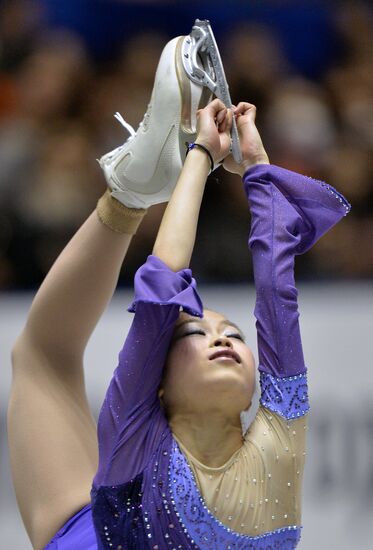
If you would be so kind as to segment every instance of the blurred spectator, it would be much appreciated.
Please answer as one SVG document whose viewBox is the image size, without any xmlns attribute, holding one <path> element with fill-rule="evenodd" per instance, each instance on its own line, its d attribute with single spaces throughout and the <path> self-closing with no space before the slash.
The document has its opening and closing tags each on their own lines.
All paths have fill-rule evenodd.
<svg viewBox="0 0 373 550">
<path fill-rule="evenodd" d="M 15 71 L 27 55 L 32 51 L 34 44 L 33 43 L 36 33 L 40 28 L 42 20 L 42 12 L 40 3 L 34 0 L 2 0 L 0 4 L 1 15 L 0 20 L 0 71 L 4 73 L 11 73 Z"/>
<path fill-rule="evenodd" d="M 146 110 L 150 98 L 156 66 L 163 47 L 169 37 L 157 30 L 143 30 L 129 36 L 112 60 L 96 61 L 80 36 L 66 29 L 57 29 L 47 24 L 47 13 L 40 8 L 48 3 L 35 0 L 0 0 L 0 199 L 0 288 L 20 288 L 38 285 L 63 246 L 93 208 L 106 184 L 95 159 L 124 141 L 128 134 L 112 117 L 117 110 L 136 129 Z M 258 105 L 257 123 L 272 162 L 333 184 L 353 203 L 352 213 L 306 255 L 297 259 L 298 276 L 308 279 L 324 277 L 373 277 L 373 64 L 373 10 L 368 2 L 346 2 L 330 5 L 329 15 L 334 25 L 336 49 L 333 63 L 328 66 L 321 60 L 322 76 L 316 80 L 297 73 L 286 55 L 281 37 L 272 24 L 263 25 L 242 16 L 228 28 L 226 39 L 219 40 L 233 101 L 247 100 Z M 203 281 L 246 281 L 252 267 L 245 242 L 249 226 L 246 202 L 239 180 L 221 169 L 210 177 L 202 207 L 197 243 L 192 264 Z M 121 282 L 130 282 L 137 267 L 151 251 L 154 238 L 165 205 L 156 205 L 150 209 L 130 249 Z M 138 2 L 138 21 L 142 20 L 143 6 Z M 132 4 L 131 15 L 136 14 L 136 4 Z"/>
<path fill-rule="evenodd" d="M 13 76 L 13 83 L 15 100 L 11 114 L 5 112 L 0 120 L 0 158 L 2 169 L 0 176 L 0 200 L 8 190 L 20 185 L 26 185 L 36 165 L 38 152 L 47 138 L 49 128 L 53 128 L 61 120 L 79 115 L 80 104 L 83 99 L 83 89 L 88 84 L 89 72 L 89 65 L 82 46 L 77 38 L 67 33 L 55 33 L 46 35 L 36 41 L 33 50 L 20 64 Z"/>
<path fill-rule="evenodd" d="M 293 78 L 285 80 L 271 90 L 270 106 L 266 112 L 265 129 L 266 141 L 272 160 L 276 164 L 284 164 L 289 168 L 317 176 L 325 163 L 330 150 L 336 142 L 337 136 L 335 125 L 326 94 L 318 84 L 299 78 Z"/>
<path fill-rule="evenodd" d="M 128 133 L 114 120 L 113 115 L 117 111 L 121 112 L 127 122 L 136 128 L 142 119 L 150 100 L 156 68 L 163 48 L 169 38 L 157 32 L 147 32 L 138 34 L 128 41 L 111 64 L 106 63 L 100 70 L 99 74 L 94 83 L 92 92 L 86 98 L 86 104 L 84 108 L 85 116 L 95 131 L 101 151 L 110 150 L 126 139 Z"/>
<path fill-rule="evenodd" d="M 245 23 L 233 28 L 227 37 L 224 47 L 224 58 L 230 61 L 226 64 L 226 71 L 233 98 L 237 101 L 247 98 L 263 110 L 267 108 L 270 92 L 278 86 L 290 71 L 290 66 L 282 50 L 281 44 L 272 28 L 253 23 Z"/>
</svg>

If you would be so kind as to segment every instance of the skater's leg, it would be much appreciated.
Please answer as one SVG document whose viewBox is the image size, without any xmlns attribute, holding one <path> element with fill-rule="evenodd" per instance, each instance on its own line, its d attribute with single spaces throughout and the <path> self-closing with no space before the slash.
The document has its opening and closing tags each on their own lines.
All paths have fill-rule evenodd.
<svg viewBox="0 0 373 550">
<path fill-rule="evenodd" d="M 26 325 L 13 350 L 13 381 L 8 410 L 8 430 L 12 473 L 21 514 L 34 548 L 41 549 L 69 517 L 90 501 L 90 488 L 97 466 L 97 449 L 96 426 L 87 401 L 84 382 L 83 353 L 88 339 L 114 291 L 121 266 L 131 240 L 132 234 L 113 231 L 101 221 L 94 211 L 63 251 L 51 269 L 33 301 Z M 114 219 L 120 209 L 124 212 L 120 229 L 124 230 L 127 223 L 130 233 L 145 211 L 127 209 L 106 194 L 106 211 L 115 205 Z"/>
<path fill-rule="evenodd" d="M 136 221 L 143 214 L 138 209 L 169 200 L 180 173 L 185 154 L 185 140 L 194 141 L 196 134 L 196 104 L 202 109 L 208 100 L 203 85 L 190 82 L 183 68 L 181 46 L 185 38 L 181 37 L 170 41 L 163 50 L 157 70 L 154 87 L 148 110 L 136 133 L 121 146 L 102 157 L 100 162 L 113 195 L 121 204 L 106 196 L 101 205 L 100 216 L 114 231 L 102 225 L 94 213 L 71 241 L 52 268 L 34 300 L 26 326 L 14 349 L 13 358 L 13 383 L 9 407 L 8 423 L 11 463 L 18 501 L 26 527 L 35 548 L 41 548 L 71 515 L 90 500 L 91 482 L 97 466 L 96 428 L 86 399 L 82 361 L 85 345 L 101 314 L 112 295 L 123 259 L 127 250 Z M 121 225 L 122 214 L 117 211 L 123 206 L 128 230 Z M 116 204 L 115 212 L 111 212 L 111 204 Z"/>
</svg>

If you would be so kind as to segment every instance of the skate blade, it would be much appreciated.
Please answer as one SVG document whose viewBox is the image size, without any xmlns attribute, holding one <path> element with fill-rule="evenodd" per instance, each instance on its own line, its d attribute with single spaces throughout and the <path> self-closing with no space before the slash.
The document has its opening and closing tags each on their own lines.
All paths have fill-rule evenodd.
<svg viewBox="0 0 373 550">
<path fill-rule="evenodd" d="M 215 38 L 208 20 L 202 20 L 196 19 L 195 23 L 190 34 L 184 38 L 182 45 L 182 58 L 185 71 L 190 79 L 197 84 L 206 86 L 214 95 L 222 101 L 227 108 L 232 108 L 232 103 L 226 78 L 223 65 Z M 242 163 L 242 158 L 237 127 L 234 117 L 231 132 L 231 139 L 232 143 L 231 147 L 234 160 L 238 163 Z"/>
</svg>

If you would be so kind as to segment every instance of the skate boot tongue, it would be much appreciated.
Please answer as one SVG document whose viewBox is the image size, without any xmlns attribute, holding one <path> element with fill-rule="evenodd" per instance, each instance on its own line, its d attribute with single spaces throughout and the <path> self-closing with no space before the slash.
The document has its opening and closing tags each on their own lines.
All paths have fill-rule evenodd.
<svg viewBox="0 0 373 550">
<path fill-rule="evenodd" d="M 232 108 L 232 103 L 222 61 L 216 41 L 209 21 L 196 19 L 195 23 L 190 34 L 185 37 L 182 47 L 182 56 L 184 68 L 188 76 L 194 83 L 205 86 L 218 98 L 222 101 L 227 108 Z M 231 134 L 232 142 L 232 152 L 234 160 L 238 163 L 242 163 L 242 157 L 240 149 L 239 138 L 235 119 L 233 118 Z"/>
</svg>

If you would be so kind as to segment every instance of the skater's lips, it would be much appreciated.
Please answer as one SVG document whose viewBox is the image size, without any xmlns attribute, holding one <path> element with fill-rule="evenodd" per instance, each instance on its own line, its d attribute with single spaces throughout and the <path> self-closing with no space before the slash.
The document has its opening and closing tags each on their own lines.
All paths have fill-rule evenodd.
<svg viewBox="0 0 373 550">
<path fill-rule="evenodd" d="M 219 357 L 226 357 L 234 359 L 237 363 L 241 364 L 241 359 L 239 355 L 236 351 L 227 348 L 227 349 L 220 350 L 216 352 L 209 356 L 209 360 L 211 360 L 215 359 Z"/>
</svg>

